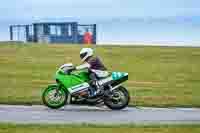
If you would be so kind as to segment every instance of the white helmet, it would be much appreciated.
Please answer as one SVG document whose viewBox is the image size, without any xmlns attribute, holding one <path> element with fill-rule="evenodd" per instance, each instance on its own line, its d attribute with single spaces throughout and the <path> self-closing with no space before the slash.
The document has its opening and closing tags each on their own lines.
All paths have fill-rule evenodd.
<svg viewBox="0 0 200 133">
<path fill-rule="evenodd" d="M 89 48 L 82 48 L 80 52 L 80 57 L 83 62 L 86 61 L 87 58 L 93 56 L 93 49 Z"/>
</svg>

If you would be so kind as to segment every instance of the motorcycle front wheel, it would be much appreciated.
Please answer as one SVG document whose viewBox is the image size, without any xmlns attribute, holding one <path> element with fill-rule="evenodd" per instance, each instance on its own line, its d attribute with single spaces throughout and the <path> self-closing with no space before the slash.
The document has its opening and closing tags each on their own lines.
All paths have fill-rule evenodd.
<svg viewBox="0 0 200 133">
<path fill-rule="evenodd" d="M 104 104 L 109 108 L 113 110 L 119 110 L 123 109 L 128 106 L 130 98 L 129 93 L 125 87 L 121 86 L 117 88 L 111 92 L 109 98 L 104 98 Z"/>
<path fill-rule="evenodd" d="M 44 105 L 48 106 L 49 108 L 56 109 L 63 107 L 66 103 L 67 99 L 67 95 L 65 91 L 62 89 L 57 88 L 60 86 L 56 85 L 51 85 L 49 86 L 45 89 L 43 93 L 42 98 Z"/>
</svg>

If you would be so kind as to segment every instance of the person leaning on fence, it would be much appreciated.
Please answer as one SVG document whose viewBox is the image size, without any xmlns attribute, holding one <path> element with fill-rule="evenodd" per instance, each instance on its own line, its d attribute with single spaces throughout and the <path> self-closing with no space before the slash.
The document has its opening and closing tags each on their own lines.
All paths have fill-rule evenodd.
<svg viewBox="0 0 200 133">
<path fill-rule="evenodd" d="M 92 44 L 92 36 L 88 29 L 86 29 L 86 32 L 84 34 L 84 44 Z"/>
</svg>

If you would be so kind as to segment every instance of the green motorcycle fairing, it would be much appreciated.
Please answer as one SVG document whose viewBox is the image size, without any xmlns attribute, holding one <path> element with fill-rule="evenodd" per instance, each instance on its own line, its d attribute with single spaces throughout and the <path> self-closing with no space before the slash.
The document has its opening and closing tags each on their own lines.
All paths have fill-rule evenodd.
<svg viewBox="0 0 200 133">
<path fill-rule="evenodd" d="M 89 74 L 87 71 L 76 71 L 69 74 L 64 73 L 62 70 L 58 70 L 60 71 L 57 71 L 55 77 L 56 81 L 58 81 L 58 84 L 62 85 L 65 92 L 69 92 L 72 93 L 74 89 L 76 89 L 83 86 L 88 86 L 89 88 L 89 86 L 88 82 L 90 81 Z M 103 78 L 103 83 L 105 79 L 105 83 L 106 82 L 113 80 L 118 84 L 128 79 L 128 73 L 120 72 L 112 72 L 110 76 L 108 78 L 104 79 Z"/>
<path fill-rule="evenodd" d="M 89 76 L 88 72 L 84 71 L 76 71 L 69 74 L 66 74 L 62 71 L 57 71 L 55 77 L 56 81 L 63 86 L 64 86 L 64 91 L 69 92 L 70 92 L 74 89 L 80 87 L 79 85 L 89 82 L 90 79 Z M 76 87 L 73 86 L 78 86 Z"/>
</svg>

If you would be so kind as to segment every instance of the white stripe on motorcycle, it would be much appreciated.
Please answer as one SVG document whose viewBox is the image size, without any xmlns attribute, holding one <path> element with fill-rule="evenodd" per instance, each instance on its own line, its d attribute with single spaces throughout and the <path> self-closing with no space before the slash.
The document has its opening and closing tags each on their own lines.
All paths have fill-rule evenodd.
<svg viewBox="0 0 200 133">
<path fill-rule="evenodd" d="M 75 86 L 72 87 L 68 89 L 71 94 L 85 89 L 89 88 L 90 85 L 89 84 L 85 82 L 85 83 Z M 81 87 L 80 88 L 80 86 L 81 86 Z"/>
</svg>

